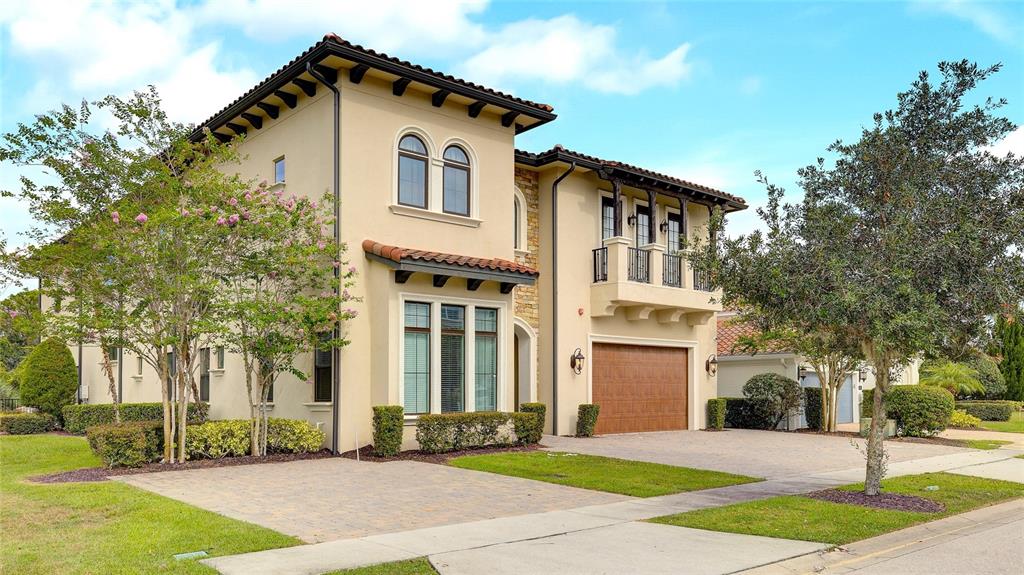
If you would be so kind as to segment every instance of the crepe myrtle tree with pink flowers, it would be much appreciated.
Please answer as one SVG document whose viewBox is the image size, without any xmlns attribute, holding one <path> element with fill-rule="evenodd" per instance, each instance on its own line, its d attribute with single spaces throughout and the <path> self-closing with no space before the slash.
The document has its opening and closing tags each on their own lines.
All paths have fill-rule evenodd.
<svg viewBox="0 0 1024 575">
<path fill-rule="evenodd" d="M 230 167 L 239 160 L 233 142 L 221 143 L 208 131 L 196 134 L 192 128 L 169 120 L 152 88 L 123 99 L 112 96 L 75 108 L 68 106 L 39 116 L 30 124 L 23 124 L 0 138 L 0 162 L 39 168 L 39 178 L 22 177 L 20 190 L 3 192 L 24 200 L 34 216 L 34 227 L 28 232 L 29 246 L 5 257 L 3 262 L 20 277 L 41 277 L 43 294 L 77 312 L 99 310 L 98 319 L 117 315 L 118 343 L 138 355 L 158 373 L 164 410 L 165 462 L 185 461 L 186 404 L 198 395 L 195 377 L 199 349 L 224 330 L 216 299 L 221 280 L 217 273 L 227 242 L 217 213 L 199 211 L 216 206 L 225 198 L 238 196 L 252 185 L 241 180 Z M 100 108 L 114 118 L 112 129 L 93 121 L 93 108 Z M 99 319 L 90 327 L 79 325 L 79 342 L 98 332 Z M 83 303 L 68 307 L 77 297 Z M 59 329 L 56 319 L 48 329 Z M 170 354 L 174 357 L 173 381 Z"/>
<path fill-rule="evenodd" d="M 227 327 L 220 340 L 243 359 L 246 393 L 250 410 L 252 455 L 265 455 L 267 448 L 267 407 L 270 390 L 281 374 L 289 374 L 305 382 L 311 376 L 301 368 L 311 352 L 345 346 L 343 323 L 357 314 L 349 305 L 355 300 L 348 291 L 354 284 L 355 268 L 348 266 L 344 259 L 346 245 L 335 243 L 332 230 L 334 216 L 330 199 L 326 197 L 319 202 L 311 198 L 285 194 L 283 188 L 272 192 L 264 184 L 225 200 L 218 208 L 216 223 L 224 233 L 226 258 L 217 271 L 222 285 L 218 292 L 218 305 Z"/>
</svg>

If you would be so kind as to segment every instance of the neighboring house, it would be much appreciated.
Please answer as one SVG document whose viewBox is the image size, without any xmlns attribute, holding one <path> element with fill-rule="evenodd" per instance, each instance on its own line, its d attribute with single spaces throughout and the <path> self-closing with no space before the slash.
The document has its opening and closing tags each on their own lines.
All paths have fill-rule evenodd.
<svg viewBox="0 0 1024 575">
<path fill-rule="evenodd" d="M 573 434 L 579 403 L 601 403 L 599 433 L 699 428 L 704 425 L 703 401 L 716 395 L 715 379 L 706 372 L 706 361 L 715 351 L 717 298 L 686 264 L 682 238 L 700 235 L 714 205 L 731 212 L 747 207 L 742 199 L 713 189 L 632 166 L 555 148 L 537 155 L 515 150 L 515 135 L 556 119 L 551 106 L 530 102 L 377 53 L 329 35 L 201 125 L 225 137 L 243 132 L 241 177 L 267 180 L 288 193 L 318 196 L 332 190 L 335 161 L 340 172 L 341 237 L 356 272 L 357 317 L 345 325 L 351 344 L 337 353 L 317 352 L 304 361 L 309 383 L 284 375 L 274 384 L 272 416 L 306 419 L 323 428 L 332 447 L 342 451 L 371 442 L 371 405 L 402 404 L 407 414 L 406 447 L 412 447 L 417 414 L 482 410 L 514 410 L 524 401 L 548 403 L 547 433 Z M 199 377 L 213 419 L 247 417 L 241 358 L 217 347 L 203 352 Z M 122 357 L 117 367 L 124 402 L 160 401 L 159 377 L 134 357 Z M 82 347 L 82 401 L 110 402 L 97 348 Z M 310 70 L 340 89 L 340 155 L 333 157 L 333 94 Z M 340 381 L 332 376 L 337 361 Z"/>
<path fill-rule="evenodd" d="M 717 315 L 718 391 L 719 397 L 743 397 L 742 387 L 752 376 L 764 373 L 775 373 L 799 381 L 802 387 L 820 387 L 818 375 L 812 366 L 802 357 L 782 347 L 774 347 L 751 353 L 738 344 L 741 337 L 756 334 L 756 328 L 736 320 L 737 313 L 727 310 Z M 859 421 L 862 391 L 875 388 L 875 376 L 871 368 L 862 365 L 856 372 L 849 376 L 841 388 L 837 408 L 837 423 L 851 423 Z M 918 369 L 921 362 L 915 361 L 900 370 L 894 384 L 899 385 L 917 384 L 919 380 Z M 802 414 L 786 422 L 789 428 L 805 427 L 807 421 Z"/>
</svg>

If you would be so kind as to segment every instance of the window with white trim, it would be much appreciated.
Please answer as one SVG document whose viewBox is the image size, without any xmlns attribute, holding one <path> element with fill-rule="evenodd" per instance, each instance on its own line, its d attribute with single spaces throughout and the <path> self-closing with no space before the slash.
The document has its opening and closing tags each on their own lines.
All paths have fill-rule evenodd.
<svg viewBox="0 0 1024 575">
<path fill-rule="evenodd" d="M 430 303 L 406 302 L 404 314 L 404 371 L 403 375 L 404 395 L 404 411 L 408 414 L 430 413 Z"/>
<path fill-rule="evenodd" d="M 286 157 L 282 156 L 274 160 L 274 184 L 281 184 L 285 182 L 285 158 Z"/>
<path fill-rule="evenodd" d="M 465 216 L 470 216 L 470 163 L 468 155 L 460 146 L 452 145 L 446 148 L 443 154 L 443 212 Z"/>
<path fill-rule="evenodd" d="M 465 333 L 466 329 L 465 314 L 466 310 L 464 306 L 441 304 L 441 412 L 460 412 L 465 410 L 465 352 L 466 342 Z"/>
<path fill-rule="evenodd" d="M 495 411 L 497 407 L 497 389 L 498 361 L 497 336 L 497 309 L 477 307 L 475 311 L 475 411 Z"/>
<path fill-rule="evenodd" d="M 411 134 L 402 137 L 399 143 L 398 160 L 398 204 L 427 209 L 428 205 L 428 190 L 427 186 L 429 158 L 426 146 L 420 138 Z"/>
</svg>

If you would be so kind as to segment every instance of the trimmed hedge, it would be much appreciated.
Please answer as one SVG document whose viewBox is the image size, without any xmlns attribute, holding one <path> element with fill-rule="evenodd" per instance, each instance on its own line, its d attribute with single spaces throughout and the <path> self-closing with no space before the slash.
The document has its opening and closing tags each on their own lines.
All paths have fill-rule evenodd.
<svg viewBox="0 0 1024 575">
<path fill-rule="evenodd" d="M 806 387 L 804 390 L 804 413 L 808 428 L 816 430 L 821 430 L 821 417 L 822 413 L 821 408 L 821 387 Z"/>
<path fill-rule="evenodd" d="M 53 430 L 56 426 L 56 420 L 52 415 L 42 412 L 37 413 L 0 413 L 0 432 L 7 433 L 13 435 L 23 435 L 45 433 Z"/>
<path fill-rule="evenodd" d="M 509 427 L 512 420 L 511 414 L 504 412 L 461 412 L 457 413 L 427 414 L 419 416 L 417 423 L 416 437 L 422 451 L 429 453 L 439 453 L 486 446 L 508 446 L 514 443 Z"/>
<path fill-rule="evenodd" d="M 727 402 L 726 398 L 714 398 L 707 401 L 707 429 L 722 430 L 725 425 Z"/>
<path fill-rule="evenodd" d="M 402 442 L 404 419 L 404 407 L 399 405 L 373 406 L 373 440 L 374 454 L 379 457 L 388 457 L 397 455 L 400 451 Z"/>
<path fill-rule="evenodd" d="M 61 418 L 61 410 L 64 406 L 75 403 L 78 385 L 77 370 L 74 359 L 67 345 L 55 338 L 49 338 L 34 347 L 24 361 L 24 366 L 20 366 L 22 377 L 19 388 L 21 404 L 34 407 L 57 418 Z"/>
<path fill-rule="evenodd" d="M 930 436 L 942 431 L 948 426 L 955 406 L 954 398 L 951 393 L 941 388 L 919 385 L 908 385 L 892 387 L 886 397 L 887 412 L 896 418 L 899 434 L 909 436 Z"/>
<path fill-rule="evenodd" d="M 576 430 L 576 437 L 591 437 L 593 436 L 600 410 L 600 405 L 596 404 L 580 404 L 578 408 L 578 416 Z"/>
<path fill-rule="evenodd" d="M 186 435 L 186 454 L 189 459 L 214 458 L 251 455 L 251 420 L 243 420 L 218 420 L 189 426 Z M 307 421 L 276 418 L 268 418 L 267 423 L 267 453 L 306 453 L 320 450 L 324 440 L 324 434 Z"/>
<path fill-rule="evenodd" d="M 530 403 L 524 403 L 520 405 L 520 412 L 527 413 L 536 413 L 540 415 L 540 423 L 542 428 L 546 420 L 546 404 L 538 402 L 534 402 Z"/>
<path fill-rule="evenodd" d="M 138 467 L 161 458 L 164 444 L 162 421 L 139 421 L 119 424 L 106 424 L 89 427 L 85 433 L 90 446 L 96 455 L 109 467 Z"/>
<path fill-rule="evenodd" d="M 535 444 L 539 443 L 542 437 L 544 425 L 544 417 L 543 410 L 530 412 L 524 411 L 511 414 L 513 428 L 518 444 L 523 445 Z"/>
<path fill-rule="evenodd" d="M 62 413 L 64 424 L 64 429 L 69 432 L 79 434 L 85 432 L 87 428 L 97 425 L 110 424 L 114 423 L 114 412 L 112 404 L 81 404 L 64 406 Z M 122 422 L 163 420 L 163 408 L 161 403 L 121 403 L 120 408 Z M 201 423 L 201 411 L 196 403 L 189 403 L 187 412 L 189 424 Z"/>
<path fill-rule="evenodd" d="M 1009 401 L 980 401 L 968 401 L 957 401 L 955 407 L 963 411 L 984 421 L 1009 421 L 1015 408 L 1015 402 Z"/>
</svg>

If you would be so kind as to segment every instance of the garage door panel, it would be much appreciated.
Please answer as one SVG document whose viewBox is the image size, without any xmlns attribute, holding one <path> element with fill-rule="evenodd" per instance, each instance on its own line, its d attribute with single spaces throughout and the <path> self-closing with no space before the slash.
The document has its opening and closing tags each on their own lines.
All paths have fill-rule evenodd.
<svg viewBox="0 0 1024 575">
<path fill-rule="evenodd" d="M 596 432 L 601 433 L 614 433 L 687 429 L 687 384 L 688 380 L 687 349 L 613 344 L 594 344 L 592 388 L 593 401 L 601 406 Z"/>
</svg>

